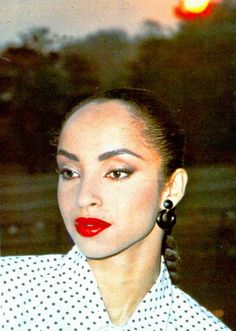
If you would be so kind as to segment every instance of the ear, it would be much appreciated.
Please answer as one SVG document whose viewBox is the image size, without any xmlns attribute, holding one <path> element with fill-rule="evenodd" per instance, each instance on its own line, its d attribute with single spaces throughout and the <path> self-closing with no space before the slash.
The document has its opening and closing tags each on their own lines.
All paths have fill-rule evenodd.
<svg viewBox="0 0 236 331">
<path fill-rule="evenodd" d="M 187 173 L 184 168 L 179 168 L 173 173 L 167 183 L 165 184 L 161 199 L 161 204 L 160 208 L 163 208 L 163 204 L 166 199 L 170 199 L 173 203 L 175 207 L 176 206 L 182 198 L 184 195 L 188 179 Z"/>
</svg>

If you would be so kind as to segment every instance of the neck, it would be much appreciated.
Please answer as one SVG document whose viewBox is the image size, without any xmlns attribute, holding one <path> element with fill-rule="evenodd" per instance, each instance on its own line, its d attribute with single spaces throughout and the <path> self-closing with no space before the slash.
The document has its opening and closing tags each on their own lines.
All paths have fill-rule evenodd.
<svg viewBox="0 0 236 331">
<path fill-rule="evenodd" d="M 160 270 L 161 242 L 161 238 L 158 239 L 158 231 L 155 227 L 151 233 L 143 240 L 137 243 L 120 253 L 111 257 L 98 260 L 88 259 L 90 265 L 94 274 L 102 297 L 111 320 L 115 324 L 123 324 L 129 319 L 139 304 L 155 282 L 159 274 Z"/>
</svg>

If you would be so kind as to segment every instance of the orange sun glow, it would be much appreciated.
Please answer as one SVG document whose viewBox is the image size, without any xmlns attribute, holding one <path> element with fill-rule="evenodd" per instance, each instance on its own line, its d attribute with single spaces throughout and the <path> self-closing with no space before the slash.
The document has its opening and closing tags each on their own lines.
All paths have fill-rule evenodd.
<svg viewBox="0 0 236 331">
<path fill-rule="evenodd" d="M 195 14 L 197 14 L 201 13 L 206 10 L 210 3 L 210 0 L 183 0 L 182 3 L 182 10 L 188 12 Z"/>
<path fill-rule="evenodd" d="M 202 17 L 206 16 L 211 13 L 216 3 L 215 0 L 179 0 L 179 4 L 175 8 L 175 12 L 176 16 L 186 20 L 190 19 L 194 19 L 198 17 Z"/>
</svg>

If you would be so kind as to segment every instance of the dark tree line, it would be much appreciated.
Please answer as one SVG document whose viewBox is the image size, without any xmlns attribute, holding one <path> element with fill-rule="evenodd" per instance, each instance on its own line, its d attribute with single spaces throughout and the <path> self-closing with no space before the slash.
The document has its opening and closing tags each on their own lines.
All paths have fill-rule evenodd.
<svg viewBox="0 0 236 331">
<path fill-rule="evenodd" d="M 151 21 L 145 22 L 142 34 L 131 39 L 121 30 L 101 31 L 84 39 L 71 42 L 61 42 L 60 47 L 53 47 L 60 42 L 52 37 L 47 29 L 34 30 L 27 36 L 22 37 L 21 44 L 7 46 L 1 52 L 0 65 L 0 146 L 2 163 L 16 163 L 22 165 L 30 172 L 50 170 L 54 163 L 53 158 L 54 149 L 49 142 L 58 128 L 68 109 L 78 102 L 101 89 L 122 86 L 133 86 L 151 89 L 170 105 L 182 123 L 188 135 L 187 154 L 187 164 L 234 162 L 235 158 L 236 54 L 236 5 L 229 1 L 216 6 L 215 10 L 210 16 L 192 21 L 182 22 L 176 32 L 166 35 L 158 23 Z"/>
<path fill-rule="evenodd" d="M 158 93 L 166 102 L 170 103 L 182 121 L 189 137 L 188 152 L 188 162 L 227 162 L 231 160 L 235 150 L 235 105 L 236 77 L 236 7 L 229 4 L 216 7 L 214 14 L 204 19 L 188 22 L 182 25 L 179 31 L 171 38 L 147 38 L 141 41 L 138 51 L 138 60 L 133 62 L 131 78 L 132 85 L 150 88 Z"/>
</svg>

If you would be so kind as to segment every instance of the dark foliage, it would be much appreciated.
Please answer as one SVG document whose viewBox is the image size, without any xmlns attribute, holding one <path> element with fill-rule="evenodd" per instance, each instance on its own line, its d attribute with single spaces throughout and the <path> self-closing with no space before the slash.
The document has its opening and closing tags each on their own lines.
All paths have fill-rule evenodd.
<svg viewBox="0 0 236 331">
<path fill-rule="evenodd" d="M 8 46 L 1 52 L 0 63 L 0 155 L 2 163 L 16 163 L 24 166 L 28 172 L 45 171 L 54 166 L 53 155 L 54 151 L 50 143 L 53 132 L 57 130 L 68 109 L 97 90 L 123 86 L 145 87 L 154 91 L 171 107 L 184 126 L 188 137 L 187 154 L 187 164 L 204 163 L 230 163 L 235 161 L 235 116 L 236 66 L 236 6 L 230 1 L 225 1 L 215 7 L 214 12 L 209 16 L 192 21 L 181 22 L 177 32 L 167 36 L 157 22 L 146 22 L 142 34 L 131 40 L 123 31 L 100 31 L 83 39 L 55 47 L 56 41 L 50 36 L 50 32 L 45 28 L 31 31 L 28 35 L 23 35 L 21 45 Z"/>
</svg>

